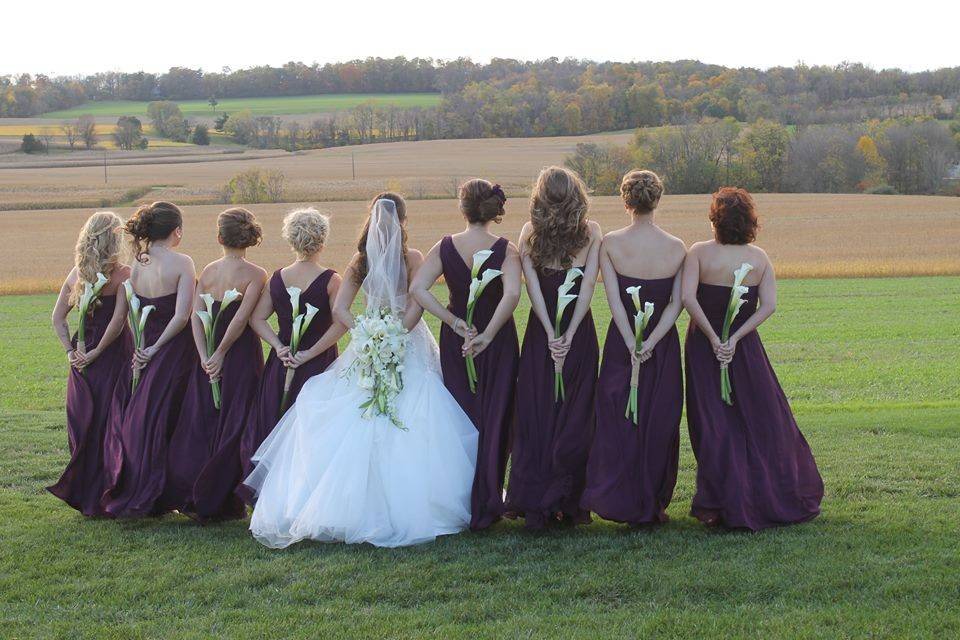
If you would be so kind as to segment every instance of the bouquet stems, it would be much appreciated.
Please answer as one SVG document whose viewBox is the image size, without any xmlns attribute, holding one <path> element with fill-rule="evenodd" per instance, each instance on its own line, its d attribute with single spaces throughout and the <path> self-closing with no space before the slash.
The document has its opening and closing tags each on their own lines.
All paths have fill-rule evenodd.
<svg viewBox="0 0 960 640">
<path fill-rule="evenodd" d="M 472 393 L 476 393 L 477 381 L 478 379 L 476 367 L 473 354 L 467 354 L 466 359 L 466 365 L 468 381 L 470 390 Z M 468 305 L 466 321 L 468 328 L 472 326 L 475 303 Z"/>
<path fill-rule="evenodd" d="M 565 400 L 565 388 L 562 373 L 564 360 L 554 361 L 555 379 L 554 391 L 555 395 L 555 401 L 559 401 L 561 402 Z M 555 321 L 554 332 L 554 339 L 557 339 L 561 337 L 560 325 L 561 313 L 559 313 Z"/>
</svg>

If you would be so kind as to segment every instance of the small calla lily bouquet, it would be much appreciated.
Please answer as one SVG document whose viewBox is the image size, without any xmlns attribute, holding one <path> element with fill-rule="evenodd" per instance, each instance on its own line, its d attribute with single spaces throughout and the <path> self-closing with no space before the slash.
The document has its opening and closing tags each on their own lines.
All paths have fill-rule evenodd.
<svg viewBox="0 0 960 640">
<path fill-rule="evenodd" d="M 203 325 L 207 357 L 209 358 L 215 351 L 217 347 L 216 332 L 219 319 L 225 309 L 242 295 L 238 290 L 232 289 L 225 292 L 218 311 L 214 312 L 214 297 L 208 293 L 200 294 L 200 298 L 204 301 L 206 309 L 197 311 L 196 314 L 200 319 Z M 215 409 L 219 410 L 221 406 L 221 392 L 219 380 L 211 380 L 211 387 Z"/>
<path fill-rule="evenodd" d="M 99 297 L 101 291 L 109 279 L 103 274 L 98 272 L 96 283 L 84 282 L 83 291 L 78 300 L 78 313 L 79 315 L 77 337 L 77 350 L 81 353 L 86 353 L 85 336 L 85 324 L 87 316 L 92 312 L 91 308 L 93 304 Z"/>
<path fill-rule="evenodd" d="M 148 318 L 151 312 L 155 309 L 155 305 L 148 305 L 141 308 L 141 302 L 138 296 L 134 293 L 131 281 L 128 278 L 123 284 L 128 305 L 128 321 L 133 335 L 134 347 L 137 351 L 143 348 L 144 329 Z M 134 369 L 132 376 L 131 392 L 136 389 L 140 378 L 140 369 Z"/>
<path fill-rule="evenodd" d="M 576 279 L 583 277 L 583 271 L 575 267 L 567 270 L 565 280 L 558 288 L 557 305 L 554 326 L 554 339 L 561 338 L 561 324 L 563 315 L 565 310 L 569 304 L 578 298 L 578 294 L 570 294 L 569 291 L 576 285 Z M 562 373 L 563 361 L 554 363 L 555 373 L 555 401 L 561 401 L 565 400 L 565 391 Z"/>
<path fill-rule="evenodd" d="M 654 312 L 654 304 L 648 301 L 641 305 L 640 294 L 641 285 L 626 287 L 626 292 L 631 295 L 636 311 L 634 318 L 635 354 L 643 350 L 643 336 L 646 329 Z M 628 403 L 626 408 L 625 417 L 632 420 L 634 424 L 638 424 L 638 402 L 639 362 L 634 362 L 632 366 Z"/>
<path fill-rule="evenodd" d="M 362 315 L 357 317 L 351 332 L 351 347 L 354 351 L 355 359 L 343 372 L 341 376 L 355 375 L 358 387 L 370 393 L 370 397 L 360 405 L 363 417 L 369 419 L 375 414 L 387 416 L 398 429 L 406 430 L 399 418 L 396 406 L 396 399 L 403 387 L 403 364 L 409 336 L 400 319 L 388 309 L 369 309 Z"/>
<path fill-rule="evenodd" d="M 497 269 L 486 269 L 480 276 L 480 270 L 487 259 L 492 255 L 493 250 L 480 250 L 473 254 L 473 263 L 471 273 L 471 281 L 468 295 L 466 321 L 468 327 L 473 325 L 473 315 L 478 298 L 492 281 L 501 276 L 503 272 Z M 471 392 L 476 393 L 477 373 L 473 355 L 466 355 L 466 365 L 469 385 Z"/>
<path fill-rule="evenodd" d="M 754 267 L 748 263 L 742 263 L 740 267 L 734 271 L 734 281 L 722 328 L 721 342 L 725 343 L 729 340 L 731 325 L 746 301 L 743 297 L 750 289 L 742 284 L 746 276 Z M 732 406 L 732 387 L 729 375 L 728 365 L 724 364 L 721 368 L 721 397 L 726 404 Z"/>
<path fill-rule="evenodd" d="M 305 313 L 300 313 L 300 296 L 302 292 L 300 288 L 291 286 L 286 289 L 290 299 L 293 316 L 290 343 L 289 347 L 291 356 L 296 355 L 299 349 L 300 342 L 307 331 L 314 317 L 320 309 L 308 303 L 305 306 Z M 287 367 L 285 375 L 284 389 L 281 401 L 280 412 L 282 413 L 286 410 L 290 392 L 296 369 Z"/>
</svg>

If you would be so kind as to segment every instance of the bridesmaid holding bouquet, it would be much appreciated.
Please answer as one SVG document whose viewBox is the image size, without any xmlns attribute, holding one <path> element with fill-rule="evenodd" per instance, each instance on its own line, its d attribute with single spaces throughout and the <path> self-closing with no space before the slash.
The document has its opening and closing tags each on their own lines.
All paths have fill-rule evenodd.
<svg viewBox="0 0 960 640">
<path fill-rule="evenodd" d="M 132 367 L 140 376 L 134 389 L 131 375 L 121 376 L 116 389 L 110 428 L 105 445 L 105 463 L 109 476 L 102 504 L 107 514 L 117 517 L 139 517 L 162 514 L 165 510 L 160 500 L 166 485 L 166 467 L 169 438 L 178 420 L 189 377 L 197 361 L 190 332 L 185 330 L 190 318 L 196 278 L 193 260 L 176 250 L 182 238 L 182 214 L 176 205 L 162 201 L 140 207 L 126 224 L 126 231 L 132 237 L 136 260 L 130 274 L 131 295 L 145 317 L 142 347 L 134 351 Z"/>
<path fill-rule="evenodd" d="M 337 342 L 347 329 L 332 319 L 333 304 L 342 281 L 338 273 L 322 265 L 321 255 L 329 233 L 329 217 L 311 208 L 294 210 L 283 219 L 282 235 L 297 257 L 293 263 L 274 272 L 262 292 L 250 318 L 250 326 L 271 348 L 241 440 L 240 453 L 244 478 L 253 470 L 249 460 L 280 419 L 288 368 L 294 371 L 284 410 L 293 404 L 303 384 L 311 377 L 323 372 L 337 357 Z M 308 303 L 319 309 L 302 337 L 296 354 L 290 351 L 293 320 L 298 313 L 305 313 Z M 289 288 L 296 288 L 298 311 L 294 312 Z M 274 331 L 267 320 L 276 313 L 279 333 Z M 247 501 L 251 498 L 242 485 L 237 490 Z"/>
<path fill-rule="evenodd" d="M 681 270 L 686 253 L 683 242 L 655 225 L 654 214 L 664 189 L 660 178 L 651 171 L 631 171 L 623 179 L 619 190 L 632 222 L 626 227 L 606 234 L 600 252 L 600 263 L 611 315 L 596 392 L 596 432 L 590 454 L 582 506 L 603 518 L 633 525 L 667 522 L 666 508 L 671 501 L 677 478 L 680 433 L 679 428 L 683 406 L 680 342 L 675 324 L 682 307 L 680 294 Z M 654 310 L 642 335 L 642 348 L 637 349 L 635 317 L 649 303 Z M 636 371 L 636 416 L 627 411 L 635 367 Z"/>
<path fill-rule="evenodd" d="M 561 167 L 550 167 L 541 171 L 531 195 L 530 218 L 521 231 L 519 246 L 521 262 L 532 307 L 523 342 L 517 376 L 523 392 L 518 399 L 506 509 L 510 517 L 524 517 L 527 528 L 540 529 L 552 522 L 589 523 L 589 512 L 580 506 L 585 480 L 587 458 L 594 431 L 594 394 L 599 354 L 597 335 L 590 308 L 599 270 L 600 226 L 587 218 L 588 201 L 585 185 L 575 173 Z"/>
<path fill-rule="evenodd" d="M 511 242 L 490 232 L 489 224 L 500 222 L 504 214 L 505 195 L 500 187 L 482 179 L 472 179 L 463 184 L 459 189 L 460 210 L 468 225 L 464 231 L 444 238 L 430 250 L 411 285 L 411 291 L 421 306 L 442 321 L 439 345 L 444 384 L 479 431 L 477 462 L 471 498 L 471 529 L 485 529 L 500 519 L 503 513 L 503 491 L 513 418 L 519 345 L 513 314 L 520 298 L 521 270 L 518 250 Z M 445 308 L 429 290 L 442 274 L 449 291 L 449 303 Z M 475 293 L 470 322 L 466 318 L 474 280 L 487 283 L 481 292 Z M 472 357 L 476 377 L 471 388 L 466 357 Z"/>
<path fill-rule="evenodd" d="M 758 227 L 752 196 L 743 189 L 722 188 L 714 195 L 709 214 L 716 239 L 692 245 L 683 269 L 682 300 L 691 318 L 685 346 L 687 393 L 687 415 L 692 447 L 698 463 L 696 487 L 691 513 L 707 525 L 756 530 L 810 520 L 819 514 L 824 487 L 810 448 L 799 429 L 756 330 L 776 308 L 777 289 L 773 266 L 764 250 L 752 244 Z M 721 368 L 727 368 L 732 391 L 729 403 L 724 400 L 721 388 Z M 727 309 L 736 309 L 727 341 L 722 339 Z"/>
<path fill-rule="evenodd" d="M 115 386 L 119 377 L 128 373 L 133 348 L 131 335 L 126 323 L 126 300 L 122 292 L 122 282 L 129 277 L 130 269 L 120 261 L 123 221 L 113 212 L 97 212 L 86 221 L 77 240 L 74 266 L 63 284 L 53 312 L 53 325 L 66 353 L 69 370 L 67 385 L 66 412 L 70 459 L 58 482 L 46 489 L 85 516 L 105 515 L 99 503 L 106 485 L 103 463 L 103 446 Z M 68 319 L 69 312 L 76 306 L 85 307 L 84 334 L 70 337 Z"/>
<path fill-rule="evenodd" d="M 208 265 L 200 275 L 193 308 L 192 329 L 199 360 L 191 376 L 179 421 L 170 443 L 168 455 L 168 483 L 164 500 L 167 506 L 193 516 L 202 521 L 241 518 L 245 515 L 245 505 L 234 492 L 242 480 L 240 441 L 263 368 L 263 353 L 258 336 L 247 323 L 260 297 L 266 278 L 266 270 L 246 260 L 246 250 L 261 243 L 262 230 L 253 214 L 244 208 L 231 208 L 218 215 L 218 240 L 223 250 L 223 257 Z M 214 340 L 208 343 L 211 332 Z"/>
</svg>

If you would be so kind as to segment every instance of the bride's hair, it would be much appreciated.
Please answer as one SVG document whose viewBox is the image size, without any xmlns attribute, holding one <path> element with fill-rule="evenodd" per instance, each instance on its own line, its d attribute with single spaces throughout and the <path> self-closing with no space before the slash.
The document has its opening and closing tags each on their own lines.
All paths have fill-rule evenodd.
<svg viewBox="0 0 960 640">
<path fill-rule="evenodd" d="M 400 223 L 401 233 L 401 246 L 405 264 L 406 262 L 408 237 L 405 225 L 406 217 L 406 204 L 402 196 L 393 192 L 382 192 L 372 199 L 368 208 L 371 212 L 377 201 L 383 199 L 392 201 L 395 205 L 398 219 Z M 357 241 L 357 248 L 359 256 L 357 262 L 354 266 L 354 280 L 357 285 L 361 285 L 366 277 L 368 269 L 368 264 L 366 252 L 366 246 L 370 223 L 370 216 L 369 211 Z"/>
<path fill-rule="evenodd" d="M 70 299 L 71 304 L 76 304 L 86 282 L 95 283 L 99 272 L 108 277 L 120 261 L 122 249 L 121 236 L 123 225 L 123 220 L 112 211 L 95 212 L 85 223 L 78 237 L 75 249 L 75 264 L 78 274 L 78 279 L 71 292 Z"/>
</svg>

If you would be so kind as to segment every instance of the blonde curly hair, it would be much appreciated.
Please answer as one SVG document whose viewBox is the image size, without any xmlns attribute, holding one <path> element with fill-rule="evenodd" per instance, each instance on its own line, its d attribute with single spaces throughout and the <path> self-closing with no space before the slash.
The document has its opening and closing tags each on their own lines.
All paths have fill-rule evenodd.
<svg viewBox="0 0 960 640">
<path fill-rule="evenodd" d="M 122 233 L 124 226 L 123 220 L 114 212 L 104 211 L 95 213 L 88 218 L 81 230 L 76 243 L 74 261 L 78 274 L 78 278 L 71 293 L 70 304 L 76 304 L 83 290 L 84 282 L 95 283 L 99 272 L 109 278 L 114 268 L 120 263 L 122 247 Z"/>
<path fill-rule="evenodd" d="M 304 258 L 315 254 L 324 247 L 330 230 L 330 218 L 314 208 L 302 208 L 291 212 L 283 218 L 282 237 L 288 243 L 299 258 Z"/>
</svg>

